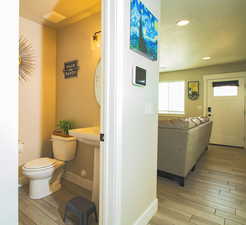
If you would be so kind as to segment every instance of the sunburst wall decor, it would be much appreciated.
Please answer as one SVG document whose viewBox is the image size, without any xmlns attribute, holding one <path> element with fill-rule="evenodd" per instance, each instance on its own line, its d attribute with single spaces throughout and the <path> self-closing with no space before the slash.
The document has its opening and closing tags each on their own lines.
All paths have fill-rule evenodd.
<svg viewBox="0 0 246 225">
<path fill-rule="evenodd" d="M 34 53 L 31 43 L 25 38 L 22 35 L 19 40 L 19 78 L 23 80 L 26 80 L 27 77 L 30 76 L 30 75 L 34 69 L 35 66 Z"/>
</svg>

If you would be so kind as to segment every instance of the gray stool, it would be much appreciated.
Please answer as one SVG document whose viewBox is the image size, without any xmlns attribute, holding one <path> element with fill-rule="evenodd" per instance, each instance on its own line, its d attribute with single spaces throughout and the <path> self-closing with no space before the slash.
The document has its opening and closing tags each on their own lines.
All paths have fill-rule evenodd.
<svg viewBox="0 0 246 225">
<path fill-rule="evenodd" d="M 64 222 L 65 222 L 68 212 L 70 212 L 79 218 L 80 224 L 81 225 L 88 225 L 88 219 L 90 215 L 94 213 L 95 217 L 97 223 L 98 221 L 98 217 L 95 204 L 92 202 L 82 197 L 75 197 L 67 202 L 66 207 L 65 205 Z"/>
</svg>

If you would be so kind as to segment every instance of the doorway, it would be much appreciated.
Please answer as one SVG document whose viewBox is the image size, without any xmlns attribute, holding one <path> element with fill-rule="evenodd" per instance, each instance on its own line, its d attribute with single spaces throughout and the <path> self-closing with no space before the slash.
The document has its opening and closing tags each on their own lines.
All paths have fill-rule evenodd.
<svg viewBox="0 0 246 225">
<path fill-rule="evenodd" d="M 206 100 L 207 105 L 205 108 L 206 114 L 213 122 L 213 126 L 210 141 L 211 144 L 225 145 L 230 146 L 240 147 L 244 147 L 245 129 L 245 118 L 244 111 L 245 107 L 244 92 L 244 85 L 245 81 L 243 77 L 237 76 L 239 77 L 233 76 L 231 77 L 227 75 L 224 78 L 222 74 L 220 77 L 210 77 L 210 79 L 207 79 L 205 83 Z"/>
</svg>

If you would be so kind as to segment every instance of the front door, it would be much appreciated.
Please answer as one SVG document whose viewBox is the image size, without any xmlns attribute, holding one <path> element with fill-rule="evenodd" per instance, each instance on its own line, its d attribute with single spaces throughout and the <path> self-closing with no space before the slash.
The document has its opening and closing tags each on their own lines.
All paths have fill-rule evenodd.
<svg viewBox="0 0 246 225">
<path fill-rule="evenodd" d="M 208 80 L 208 105 L 207 114 L 213 122 L 212 134 L 211 135 L 210 143 L 215 144 L 233 146 L 244 147 L 244 81 L 242 78 L 234 79 L 230 79 Z"/>
</svg>

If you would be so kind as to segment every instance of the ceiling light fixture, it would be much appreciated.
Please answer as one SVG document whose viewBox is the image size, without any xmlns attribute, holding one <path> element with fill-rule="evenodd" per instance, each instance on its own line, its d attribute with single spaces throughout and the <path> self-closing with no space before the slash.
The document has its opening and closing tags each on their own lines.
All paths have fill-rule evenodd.
<svg viewBox="0 0 246 225">
<path fill-rule="evenodd" d="M 210 60 L 212 58 L 208 56 L 201 58 L 204 60 Z"/>
<path fill-rule="evenodd" d="M 181 20 L 176 23 L 178 26 L 185 26 L 189 24 L 191 22 L 188 20 Z"/>
</svg>

